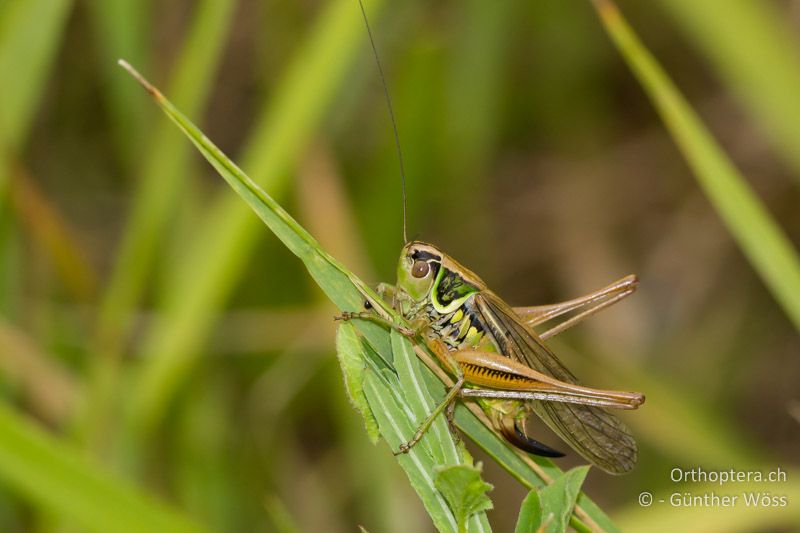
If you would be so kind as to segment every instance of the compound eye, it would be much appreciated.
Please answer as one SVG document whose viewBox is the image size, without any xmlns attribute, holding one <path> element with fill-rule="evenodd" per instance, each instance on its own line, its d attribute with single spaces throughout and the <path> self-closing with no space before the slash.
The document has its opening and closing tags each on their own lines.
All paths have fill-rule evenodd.
<svg viewBox="0 0 800 533">
<path fill-rule="evenodd" d="M 416 278 L 424 278 L 429 273 L 430 269 L 430 265 L 426 261 L 422 261 L 418 260 L 414 264 L 412 268 L 412 276 Z"/>
</svg>

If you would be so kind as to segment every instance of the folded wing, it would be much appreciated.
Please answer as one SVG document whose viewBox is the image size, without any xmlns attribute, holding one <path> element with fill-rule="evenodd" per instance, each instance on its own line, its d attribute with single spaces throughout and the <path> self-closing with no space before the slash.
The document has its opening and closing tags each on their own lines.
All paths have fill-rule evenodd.
<svg viewBox="0 0 800 533">
<path fill-rule="evenodd" d="M 531 408 L 554 432 L 587 460 L 609 473 L 622 474 L 632 469 L 637 459 L 637 445 L 628 428 L 616 417 L 603 408 L 561 402 L 541 401 L 531 401 Z M 475 309 L 482 314 L 486 324 L 497 341 L 503 354 L 529 366 L 534 369 L 564 382 L 578 384 L 578 380 L 555 356 L 542 342 L 500 298 L 487 290 L 474 296 Z"/>
</svg>

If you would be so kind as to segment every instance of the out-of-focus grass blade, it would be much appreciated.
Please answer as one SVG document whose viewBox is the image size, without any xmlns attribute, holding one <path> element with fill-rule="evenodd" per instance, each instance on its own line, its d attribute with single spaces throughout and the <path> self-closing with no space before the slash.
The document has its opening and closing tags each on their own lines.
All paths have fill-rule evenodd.
<svg viewBox="0 0 800 533">
<path fill-rule="evenodd" d="M 152 136 L 152 142 L 142 166 L 131 214 L 127 223 L 108 288 L 104 293 L 99 312 L 94 349 L 99 355 L 87 393 L 92 397 L 85 403 L 90 408 L 79 423 L 85 426 L 79 428 L 91 441 L 94 433 L 107 429 L 109 411 L 113 405 L 111 398 L 118 390 L 116 371 L 127 330 L 127 322 L 141 295 L 142 290 L 170 215 L 181 188 L 187 180 L 191 166 L 190 149 L 169 123 L 162 123 Z M 200 111 L 207 99 L 230 25 L 235 0 L 205 0 L 198 4 L 194 18 L 176 65 L 170 87 L 180 105 L 193 115 Z M 108 8 L 97 8 L 103 11 L 117 12 Z"/>
<path fill-rule="evenodd" d="M 481 210 L 482 192 L 488 191 L 488 182 L 482 179 L 489 174 L 487 167 L 499 136 L 498 125 L 502 114 L 504 90 L 503 83 L 508 52 L 514 33 L 507 30 L 523 6 L 513 0 L 497 0 L 490 2 L 471 0 L 464 3 L 458 14 L 463 22 L 455 27 L 461 28 L 448 60 L 449 76 L 447 80 L 443 123 L 445 128 L 441 145 L 442 165 L 454 186 L 462 190 L 474 190 L 473 194 L 466 195 L 457 203 L 462 214 Z M 478 219 L 466 231 L 480 233 L 487 225 Z"/>
<path fill-rule="evenodd" d="M 144 124 L 148 116 L 147 109 L 133 98 L 132 87 L 119 77 L 114 64 L 117 58 L 125 57 L 136 64 L 144 66 L 149 65 L 150 51 L 147 29 L 152 8 L 166 9 L 169 4 L 158 4 L 136 0 L 117 0 L 111 1 L 93 0 L 86 3 L 87 11 L 91 17 L 96 44 L 93 48 L 98 54 L 99 65 L 102 75 L 102 93 L 106 98 L 113 124 L 111 133 L 120 157 L 129 171 L 134 171 L 139 168 L 141 153 L 140 147 L 145 138 Z M 205 85 L 198 81 L 201 87 Z"/>
<path fill-rule="evenodd" d="M 55 204 L 48 199 L 24 166 L 16 161 L 9 165 L 11 179 L 9 193 L 16 212 L 16 217 L 29 233 L 33 240 L 37 241 L 48 253 L 64 285 L 78 301 L 90 301 L 97 295 L 97 275 L 86 257 L 86 252 L 75 237 L 75 232 Z"/>
<path fill-rule="evenodd" d="M 20 141 L 26 136 L 32 115 L 36 109 L 42 92 L 47 86 L 45 80 L 54 57 L 72 4 L 72 0 L 13 0 L 0 5 L 0 111 L 0 137 L 8 150 L 16 150 Z"/>
<path fill-rule="evenodd" d="M 277 495 L 268 495 L 265 499 L 265 507 L 268 519 L 268 523 L 272 530 L 278 533 L 300 533 L 301 530 L 283 502 Z"/>
<path fill-rule="evenodd" d="M 186 401 L 173 419 L 174 428 L 171 452 L 174 457 L 171 470 L 174 474 L 170 486 L 174 491 L 175 499 L 185 511 L 212 531 L 225 531 L 237 528 L 233 524 L 244 524 L 248 506 L 242 502 L 247 497 L 243 486 L 249 486 L 230 451 L 230 438 L 232 433 L 229 423 L 227 389 L 228 385 L 222 378 L 217 380 L 217 376 L 199 380 L 187 389 Z"/>
<path fill-rule="evenodd" d="M 89 531 L 106 532 L 110 531 L 123 532 L 157 531 L 186 532 L 204 530 L 189 519 L 159 503 L 130 485 L 114 477 L 86 460 L 81 453 L 52 438 L 28 421 L 18 415 L 5 404 L 0 404 L 0 477 L 4 483 L 42 509 L 68 519 Z"/>
<path fill-rule="evenodd" d="M 611 0 L 594 0 L 594 4 L 607 31 L 651 99 L 706 194 L 740 247 L 791 321 L 800 331 L 800 260 L 791 243 L 769 214 L 745 180 L 724 153 L 664 71 L 642 44 Z"/>
<path fill-rule="evenodd" d="M 488 3 L 477 0 L 469 0 L 459 14 L 463 19 L 453 52 L 447 88 L 447 137 L 454 153 L 448 154 L 448 166 L 456 176 L 468 173 L 479 174 L 486 165 L 488 155 L 495 145 L 498 132 L 497 124 L 501 115 L 502 81 L 505 62 L 512 37 L 507 30 L 508 26 L 519 13 L 520 4 L 510 0 Z"/>
<path fill-rule="evenodd" d="M 233 288 L 259 235 L 259 226 L 247 208 L 232 195 L 222 195 L 217 203 L 209 209 L 203 225 L 195 231 L 196 238 L 186 246 L 186 255 L 176 262 L 176 268 L 168 277 L 163 303 L 164 321 L 148 333 L 140 346 L 145 358 L 131 397 L 131 415 L 136 439 L 146 436 L 164 415 L 166 408 L 195 364 L 203 342 L 221 305 Z M 243 161 L 257 183 L 267 186 L 277 195 L 282 194 L 288 184 L 289 173 L 326 111 L 364 37 L 363 23 L 357 6 L 350 0 L 338 0 L 328 6 L 277 88 L 251 136 Z M 372 0 L 367 6 L 373 15 L 381 2 Z"/>
<path fill-rule="evenodd" d="M 777 4 L 760 0 L 661 0 L 662 8 L 673 16 L 709 59 L 722 78 L 760 124 L 767 137 L 778 148 L 785 159 L 795 167 L 796 178 L 800 179 L 800 136 L 797 131 L 800 119 L 800 45 L 789 19 L 779 13 Z"/>
<path fill-rule="evenodd" d="M 8 173 L 27 134 L 40 98 L 46 86 L 45 81 L 58 46 L 72 4 L 72 0 L 13 0 L 0 3 L 0 196 L 4 196 Z M 0 309 L 6 311 L 13 308 L 13 301 L 19 286 L 17 244 L 11 219 L 5 216 L 3 207 L 0 202 L 0 292 Z"/>
<path fill-rule="evenodd" d="M 38 343 L 12 324 L 0 318 L 0 372 L 4 381 L 19 389 L 26 402 L 30 404 L 33 412 L 53 425 L 60 425 L 72 411 L 79 396 L 79 382 L 64 366 L 49 354 L 42 350 Z"/>
<path fill-rule="evenodd" d="M 45 80 L 58 45 L 72 4 L 72 0 L 13 0 L 0 4 L 0 193 L 5 189 L 9 167 L 27 133 L 40 97 L 46 85 Z"/>
<path fill-rule="evenodd" d="M 152 137 L 152 144 L 143 166 L 130 220 L 127 225 L 115 269 L 100 311 L 100 337 L 117 336 L 124 320 L 137 300 L 153 259 L 155 249 L 180 188 L 187 181 L 190 165 L 190 152 L 181 135 L 168 123 L 162 123 Z M 230 25 L 231 15 L 236 4 L 235 0 L 205 0 L 198 5 L 192 27 L 176 65 L 170 87 L 170 94 L 174 94 L 176 103 L 190 115 L 197 115 L 208 96 Z"/>
<path fill-rule="evenodd" d="M 169 117 L 189 138 L 203 155 L 237 193 L 288 248 L 302 260 L 309 272 L 326 295 L 343 311 L 362 310 L 364 298 L 368 298 L 374 307 L 402 324 L 402 319 L 377 296 L 369 287 L 323 250 L 310 234 L 303 228 L 277 203 L 231 161 L 160 93 L 125 62 L 119 62 L 146 88 Z M 391 364 L 393 358 L 389 335 L 384 329 L 374 324 L 356 320 L 359 331 L 382 358 L 377 358 L 372 372 L 377 377 L 384 365 Z M 540 486 L 545 483 L 524 461 L 500 463 L 513 474 L 531 480 L 531 486 Z M 610 530 L 614 529 L 605 515 L 586 498 L 582 497 L 579 501 L 581 511 L 604 529 Z M 487 429 L 483 428 L 490 435 L 487 442 L 486 434 L 465 430 L 469 436 L 485 449 L 493 449 L 498 447 L 499 438 Z M 573 524 L 583 532 L 587 527 L 573 517 Z M 434 379 L 429 371 L 425 371 L 426 379 Z M 515 467 L 524 470 L 524 474 L 512 471 Z M 551 463 L 546 462 L 554 471 L 559 472 Z"/>
</svg>

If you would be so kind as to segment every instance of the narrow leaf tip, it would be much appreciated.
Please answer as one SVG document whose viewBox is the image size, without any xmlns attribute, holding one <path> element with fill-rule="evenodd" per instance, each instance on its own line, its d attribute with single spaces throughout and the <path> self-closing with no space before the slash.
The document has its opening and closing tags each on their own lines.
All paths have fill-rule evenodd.
<svg viewBox="0 0 800 533">
<path fill-rule="evenodd" d="M 116 62 L 124 69 L 145 88 L 145 90 L 155 98 L 161 100 L 163 97 L 160 92 L 132 66 L 124 59 L 120 59 Z"/>
</svg>

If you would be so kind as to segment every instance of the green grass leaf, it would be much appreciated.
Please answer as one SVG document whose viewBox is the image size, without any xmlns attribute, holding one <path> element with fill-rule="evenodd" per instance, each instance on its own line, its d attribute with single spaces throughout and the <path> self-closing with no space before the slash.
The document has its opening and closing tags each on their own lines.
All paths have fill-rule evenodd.
<svg viewBox="0 0 800 533">
<path fill-rule="evenodd" d="M 400 387 L 396 380 L 391 380 L 392 374 L 379 374 L 371 369 L 365 374 L 364 389 L 378 421 L 382 435 L 391 448 L 395 450 L 402 444 L 406 442 L 416 429 L 415 425 L 410 421 L 407 413 L 393 391 Z M 446 501 L 434 486 L 434 470 L 437 465 L 428 449 L 421 442 L 406 454 L 402 454 L 397 457 L 398 462 L 405 472 L 412 486 L 417 493 L 436 527 L 440 531 L 457 531 L 457 522 Z"/>
<path fill-rule="evenodd" d="M 391 339 L 393 358 L 393 365 L 397 373 L 402 390 L 414 392 L 406 396 L 413 415 L 413 420 L 419 426 L 436 407 L 438 398 L 442 398 L 447 393 L 439 380 L 426 382 L 421 363 L 415 353 L 410 341 L 396 331 L 391 331 Z M 451 437 L 449 428 L 444 417 L 438 417 L 433 423 L 428 431 L 433 438 L 429 441 L 435 444 L 432 451 L 439 464 L 457 464 L 464 460 L 471 464 L 471 460 L 463 449 L 460 450 Z M 431 390 L 437 393 L 435 397 L 431 394 Z"/>
<path fill-rule="evenodd" d="M 363 418 L 368 436 L 372 443 L 376 444 L 380 436 L 378 425 L 366 399 L 363 387 L 364 374 L 366 370 L 366 351 L 353 325 L 349 323 L 343 323 L 338 327 L 336 341 L 336 351 L 343 374 L 345 387 L 351 404 L 359 411 Z"/>
<path fill-rule="evenodd" d="M 163 122 L 151 134 L 151 149 L 147 150 L 132 208 L 113 273 L 102 303 L 98 335 L 105 344 L 110 336 L 116 340 L 121 335 L 126 321 L 138 301 L 160 243 L 163 239 L 164 230 L 192 167 L 189 147 L 169 123 Z M 169 89 L 177 104 L 191 116 L 197 115 L 206 103 L 210 92 L 211 81 L 215 76 L 236 3 L 232 0 L 206 0 L 200 3 L 185 43 L 176 62 Z"/>
<path fill-rule="evenodd" d="M 696 114 L 655 59 L 644 46 L 611 0 L 594 0 L 594 4 L 608 33 L 650 98 L 708 198 L 743 252 L 796 328 L 800 331 L 800 259 L 788 238 L 760 201 L 755 193 L 702 123 Z"/>
<path fill-rule="evenodd" d="M 85 7 L 91 19 L 94 43 L 92 49 L 96 53 L 99 64 L 104 99 L 112 121 L 111 135 L 120 158 L 128 170 L 138 169 L 142 153 L 140 147 L 149 133 L 145 131 L 145 123 L 149 120 L 150 116 L 145 107 L 133 98 L 133 88 L 118 76 L 114 63 L 117 58 L 126 57 L 140 65 L 148 65 L 154 43 L 149 33 L 151 18 L 158 10 L 156 5 L 138 0 L 116 0 L 109 2 L 88 2 Z M 198 79 L 198 86 L 203 84 Z"/>
<path fill-rule="evenodd" d="M 533 491 L 526 497 L 522 504 L 516 529 L 516 533 L 535 533 L 543 531 L 549 533 L 565 533 L 570 517 L 582 484 L 589 470 L 589 466 L 583 466 L 574 468 L 555 479 L 553 483 L 537 492 Z"/>
<path fill-rule="evenodd" d="M 321 248 L 318 242 L 274 200 L 229 159 L 154 87 L 122 60 L 122 65 L 142 84 L 172 121 L 178 126 L 231 187 L 251 208 L 293 254 L 302 260 L 309 273 L 332 302 L 342 311 L 361 311 L 365 297 L 377 312 L 398 323 L 404 320 L 356 276 Z M 364 376 L 364 390 L 384 437 L 393 447 L 406 442 L 417 427 L 412 420 L 413 408 L 393 391 L 403 389 L 392 365 L 395 358 L 411 356 L 412 350 L 399 344 L 396 354 L 392 347 L 391 337 L 383 327 L 365 321 L 356 321 L 355 326 L 377 356 L 369 359 L 371 365 Z M 430 431 L 411 452 L 399 458 L 400 464 L 415 476 L 411 483 L 421 492 L 433 486 L 433 468 L 437 463 L 423 452 L 428 445 L 425 440 L 445 441 Z M 535 486 L 545 485 L 545 478 L 523 461 L 500 463 L 516 476 L 522 477 Z M 592 520 L 599 529 L 599 524 L 609 524 L 613 528 L 606 516 L 587 499 L 580 507 L 581 519 L 573 519 L 578 528 L 585 529 L 584 520 Z M 441 504 L 447 505 L 437 491 L 435 496 L 422 498 L 436 523 L 455 525 L 441 510 Z M 465 431 L 482 447 L 496 450 L 500 445 L 499 437 L 484 427 L 482 431 L 472 431 L 474 424 Z M 424 371 L 425 381 L 435 379 L 430 371 Z M 412 397 L 417 386 L 413 386 L 404 393 Z M 559 472 L 551 463 L 545 462 L 552 471 Z M 526 473 L 513 472 L 514 468 L 521 468 Z M 497 457 L 508 457 L 497 451 Z M 410 371 L 415 367 L 408 365 Z"/>
<path fill-rule="evenodd" d="M 138 186 L 112 274 L 101 301 L 93 348 L 102 355 L 93 369 L 86 400 L 87 411 L 79 422 L 79 429 L 90 442 L 107 429 L 114 407 L 112 400 L 120 386 L 119 366 L 132 315 L 141 297 L 172 213 L 193 167 L 190 148 L 167 121 L 152 132 L 151 146 L 143 159 Z M 197 114 L 207 102 L 211 80 L 216 73 L 236 3 L 232 0 L 205 0 L 199 4 L 176 64 L 169 86 L 178 103 L 192 115 Z M 113 24 L 124 5 L 113 8 L 96 6 L 93 10 L 102 12 L 111 19 L 104 24 Z M 127 90 L 112 84 L 113 92 L 122 91 L 111 98 L 122 99 Z M 118 37 L 126 42 L 134 36 Z"/>
<path fill-rule="evenodd" d="M 134 532 L 149 531 L 196 532 L 204 530 L 184 516 L 168 508 L 127 483 L 106 472 L 86 459 L 82 453 L 56 440 L 5 405 L 0 403 L 0 477 L 5 485 L 11 486 L 35 505 L 60 517 L 67 518 L 88 531 L 107 532 Z"/>
<path fill-rule="evenodd" d="M 480 463 L 476 466 L 462 465 L 436 467 L 435 487 L 443 494 L 456 518 L 459 533 L 465 533 L 467 530 L 466 526 L 468 518 L 473 514 L 493 509 L 492 501 L 485 494 L 494 487 L 481 479 L 481 472 Z"/>
<path fill-rule="evenodd" d="M 46 80 L 57 51 L 72 5 L 72 0 L 16 0 L 0 4 L 0 81 L 0 132 L 0 194 L 5 193 L 11 166 L 27 135 L 40 99 L 46 86 Z"/>
<path fill-rule="evenodd" d="M 795 177 L 800 179 L 800 137 L 797 133 L 800 116 L 800 56 L 793 20 L 783 17 L 777 4 L 760 0 L 661 0 L 662 9 L 673 17 L 706 56 L 728 87 L 760 125 L 764 134 L 795 169 Z"/>
<path fill-rule="evenodd" d="M 375 420 L 380 432 L 392 450 L 396 450 L 410 439 L 433 406 L 434 399 L 429 394 L 409 340 L 394 331 L 390 333 L 392 354 L 380 354 L 364 348 L 352 324 L 346 322 L 340 326 L 337 347 L 340 360 L 345 359 L 349 367 L 360 366 L 355 373 L 345 370 L 345 374 L 350 375 L 351 383 L 347 384 L 348 390 L 363 391 L 364 407 L 357 406 L 367 421 L 369 431 L 370 419 Z M 490 531 L 486 514 L 475 514 L 478 510 L 460 515 L 436 484 L 436 470 L 446 465 L 457 467 L 471 467 L 471 457 L 459 450 L 443 419 L 437 419 L 434 424 L 443 426 L 438 433 L 431 428 L 417 445 L 407 453 L 398 456 L 398 461 L 439 531 L 460 531 L 462 526 L 468 523 L 470 531 Z M 397 373 L 384 366 L 386 360 L 393 360 L 397 367 Z"/>
<path fill-rule="evenodd" d="M 0 5 L 0 81 L 0 110 L 0 142 L 6 150 L 16 150 L 27 133 L 41 96 L 47 86 L 46 79 L 55 56 L 72 6 L 72 0 L 14 0 Z"/>
<path fill-rule="evenodd" d="M 149 331 L 140 345 L 144 363 L 134 378 L 131 400 L 131 440 L 142 441 L 147 439 L 167 411 L 168 407 L 198 360 L 203 342 L 221 306 L 233 289 L 259 236 L 260 227 L 250 212 L 233 196 L 223 195 L 209 209 L 201 225 L 193 230 L 194 237 L 168 276 L 161 304 L 164 320 Z M 282 195 L 287 187 L 291 170 L 327 111 L 362 41 L 363 24 L 358 8 L 349 0 L 337 0 L 326 7 L 255 123 L 242 159 L 254 180 L 277 195 Z M 382 2 L 372 0 L 369 11 L 374 14 Z"/>
</svg>

